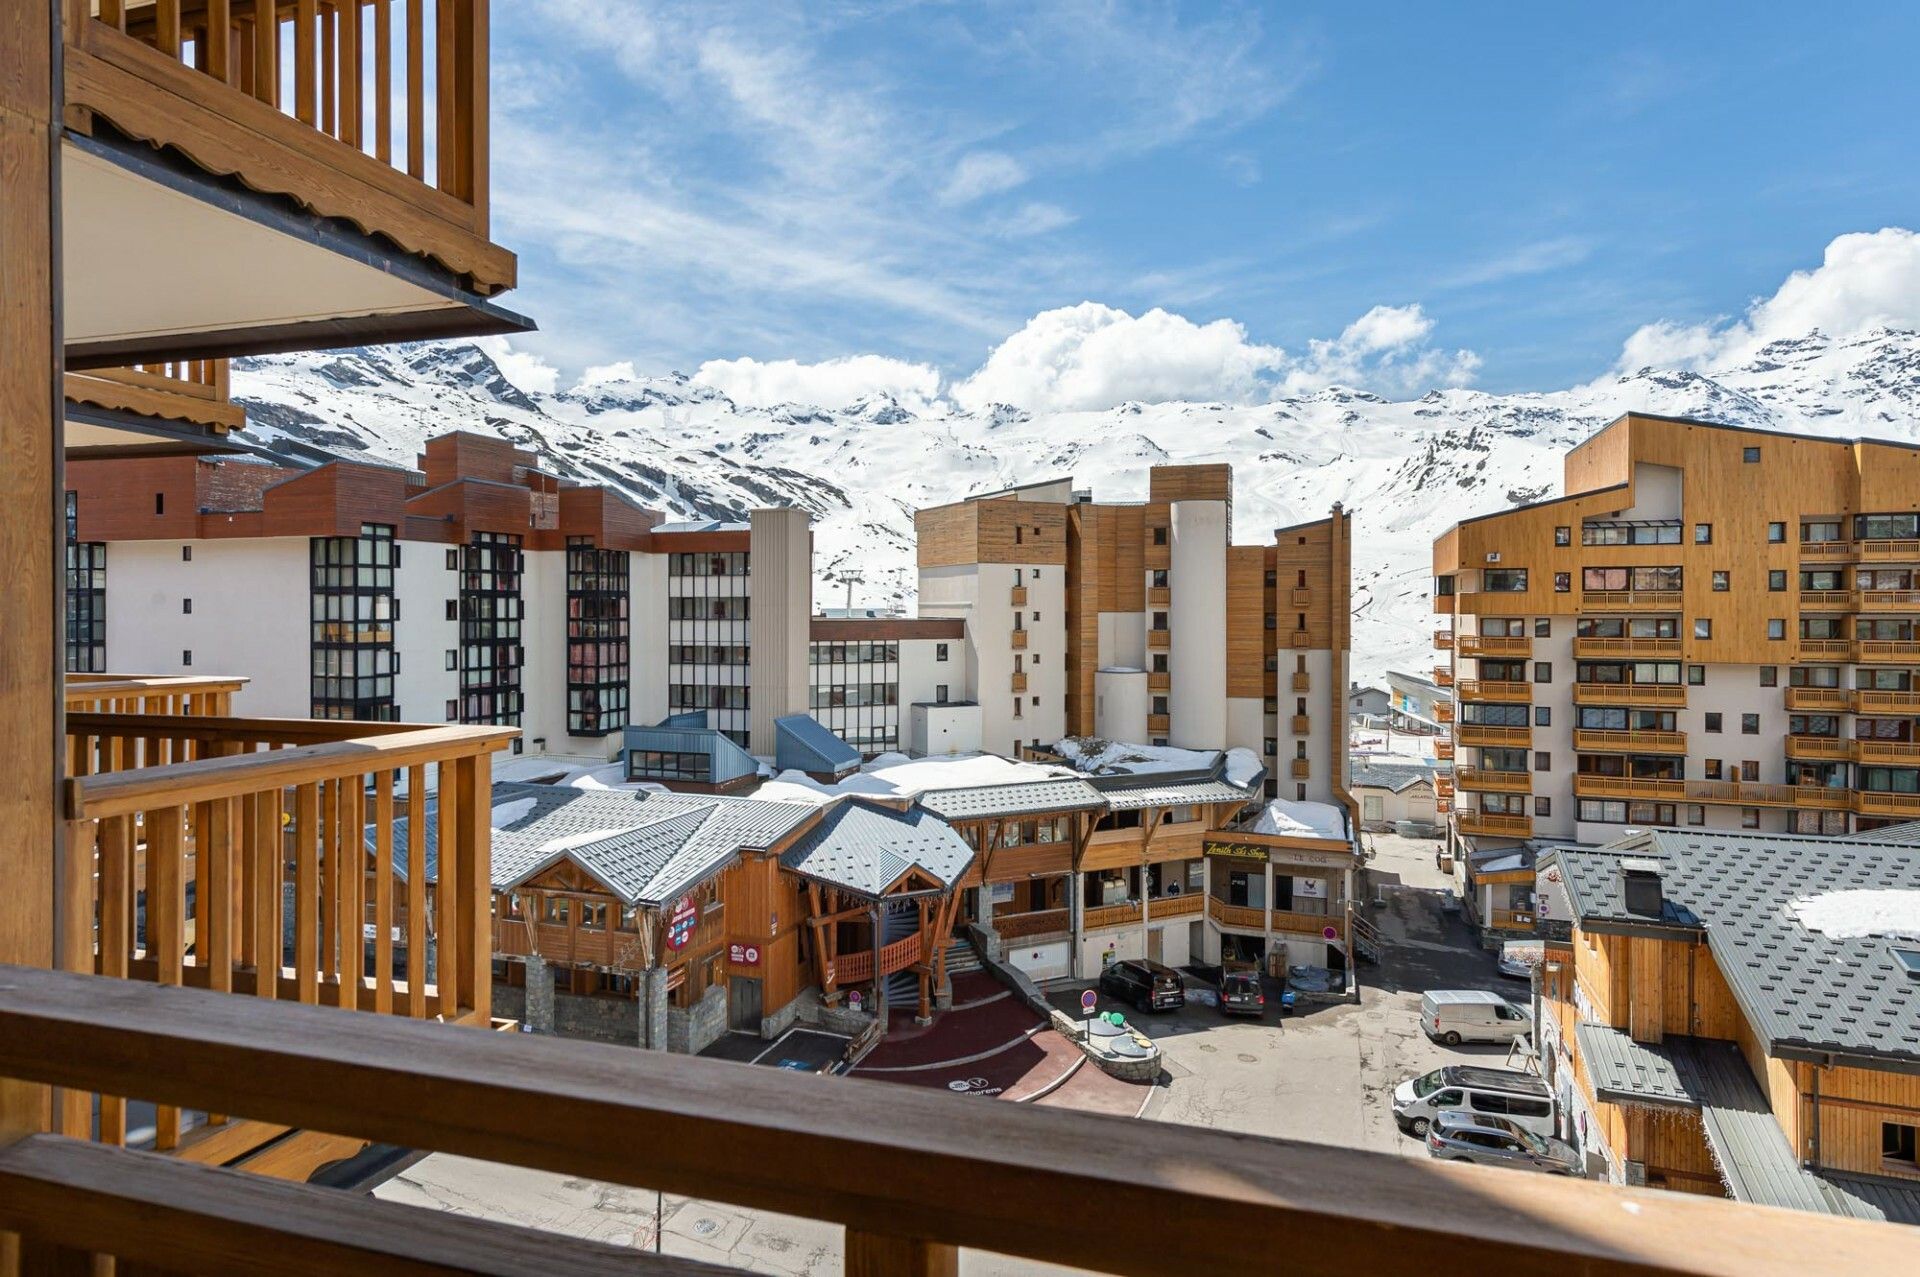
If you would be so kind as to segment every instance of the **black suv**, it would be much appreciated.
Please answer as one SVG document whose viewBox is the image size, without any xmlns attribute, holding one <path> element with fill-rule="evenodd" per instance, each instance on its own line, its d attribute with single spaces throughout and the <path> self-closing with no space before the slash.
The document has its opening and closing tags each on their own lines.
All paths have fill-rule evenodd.
<svg viewBox="0 0 1920 1277">
<path fill-rule="evenodd" d="M 1101 992 L 1144 1011 L 1156 1011 L 1180 1008 L 1185 1004 L 1184 985 L 1178 973 L 1164 964 L 1140 960 L 1120 960 L 1109 964 L 1102 972 L 1098 982 Z"/>
</svg>

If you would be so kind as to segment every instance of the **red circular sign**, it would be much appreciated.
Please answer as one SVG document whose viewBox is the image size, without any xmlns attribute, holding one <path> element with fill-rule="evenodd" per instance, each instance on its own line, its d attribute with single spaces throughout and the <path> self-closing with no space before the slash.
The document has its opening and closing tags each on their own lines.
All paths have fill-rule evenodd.
<svg viewBox="0 0 1920 1277">
<path fill-rule="evenodd" d="M 669 919 L 666 935 L 666 941 L 669 948 L 675 950 L 683 949 L 692 938 L 698 922 L 698 909 L 690 894 L 678 903 Z"/>
</svg>

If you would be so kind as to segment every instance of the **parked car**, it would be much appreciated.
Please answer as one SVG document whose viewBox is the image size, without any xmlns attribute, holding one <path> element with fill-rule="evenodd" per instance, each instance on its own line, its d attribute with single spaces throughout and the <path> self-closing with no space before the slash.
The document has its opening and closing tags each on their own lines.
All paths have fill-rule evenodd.
<svg viewBox="0 0 1920 1277">
<path fill-rule="evenodd" d="M 1155 1011 L 1175 1009 L 1185 1005 L 1184 985 L 1178 973 L 1171 968 L 1157 962 L 1127 959 L 1108 964 L 1099 977 L 1099 987 L 1101 992 L 1144 1011 Z"/>
<path fill-rule="evenodd" d="M 1429 1037 L 1449 1045 L 1456 1045 L 1464 1041 L 1507 1043 L 1530 1034 L 1533 1026 L 1530 1013 L 1510 1003 L 1498 994 L 1480 990 L 1432 990 L 1422 996 L 1421 1025 Z"/>
<path fill-rule="evenodd" d="M 1510 942 L 1503 944 L 1497 964 L 1500 974 L 1522 980 L 1531 980 L 1534 962 L 1529 960 L 1529 955 L 1538 955 L 1540 947 L 1537 942 Z"/>
<path fill-rule="evenodd" d="M 1554 1137 L 1541 1135 L 1507 1119 L 1449 1111 L 1432 1120 L 1425 1140 L 1429 1156 L 1442 1160 L 1457 1160 L 1492 1166 L 1501 1166 L 1553 1174 L 1578 1175 L 1582 1169 L 1578 1152 L 1569 1144 Z"/>
<path fill-rule="evenodd" d="M 1256 970 L 1242 970 L 1223 973 L 1220 986 L 1219 1008 L 1223 1014 L 1263 1016 L 1267 1005 L 1264 983 Z M 1282 989 L 1277 1000 L 1281 1016 L 1291 1015 L 1294 1005 L 1294 995 L 1291 990 Z"/>
<path fill-rule="evenodd" d="M 1554 1105 L 1547 1087 L 1538 1075 L 1524 1071 L 1480 1066 L 1446 1066 L 1402 1083 L 1394 1093 L 1394 1118 L 1402 1130 L 1424 1138 L 1433 1120 L 1448 1111 L 1505 1119 L 1538 1135 L 1547 1136 L 1554 1132 Z"/>
</svg>

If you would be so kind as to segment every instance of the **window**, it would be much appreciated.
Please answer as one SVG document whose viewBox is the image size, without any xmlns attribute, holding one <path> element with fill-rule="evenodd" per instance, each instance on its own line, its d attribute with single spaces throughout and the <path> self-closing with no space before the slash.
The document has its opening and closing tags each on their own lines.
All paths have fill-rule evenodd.
<svg viewBox="0 0 1920 1277">
<path fill-rule="evenodd" d="M 1571 546 L 1571 530 L 1570 526 L 1563 525 L 1555 527 L 1554 536 L 1554 546 Z"/>
<path fill-rule="evenodd" d="M 193 610 L 191 598 L 183 598 L 182 603 L 182 614 L 191 615 Z"/>
<path fill-rule="evenodd" d="M 1038 581 L 1041 577 L 1041 569 L 1037 568 L 1030 569 L 1030 579 Z"/>
<path fill-rule="evenodd" d="M 568 537 L 566 544 L 567 594 L 567 685 L 569 734 L 586 737 L 603 736 L 624 728 L 629 722 L 630 670 L 630 557 L 628 551 L 597 548 L 589 537 Z"/>
<path fill-rule="evenodd" d="M 1706 666 L 1698 664 L 1690 664 L 1687 669 L 1687 684 L 1695 686 L 1701 686 L 1706 684 Z"/>
<path fill-rule="evenodd" d="M 1152 628 L 1156 631 L 1166 631 L 1168 627 L 1168 613 L 1163 611 L 1155 611 L 1152 618 Z"/>
<path fill-rule="evenodd" d="M 1551 638 L 1551 618 L 1536 618 L 1534 625 L 1534 638 Z"/>
<path fill-rule="evenodd" d="M 1711 573 L 1711 589 L 1716 592 L 1728 592 L 1730 588 L 1730 573 L 1725 570 L 1716 570 Z"/>
<path fill-rule="evenodd" d="M 1167 538 L 1168 530 L 1165 526 L 1157 526 L 1152 529 L 1152 544 L 1156 546 L 1165 546 L 1168 542 Z"/>
<path fill-rule="evenodd" d="M 1740 765 L 1740 780 L 1751 783 L 1759 781 L 1759 764 L 1757 760 L 1743 760 Z"/>
<path fill-rule="evenodd" d="M 1533 670 L 1533 682 L 1538 683 L 1549 683 L 1553 682 L 1552 673 L 1552 664 L 1548 662 L 1535 662 Z"/>
<path fill-rule="evenodd" d="M 1786 539 L 1786 526 L 1784 522 L 1774 521 L 1768 523 L 1768 530 L 1767 539 L 1769 543 L 1784 543 Z"/>
<path fill-rule="evenodd" d="M 1920 1145 L 1915 1137 L 1920 1133 L 1920 1127 L 1903 1123 L 1883 1122 L 1881 1134 L 1881 1155 L 1883 1160 L 1912 1164 L 1920 1163 Z"/>
<path fill-rule="evenodd" d="M 1564 593 L 1570 592 L 1571 586 L 1571 572 L 1556 572 L 1553 577 L 1553 588 L 1555 592 Z"/>
<path fill-rule="evenodd" d="M 1771 641 L 1779 641 L 1784 640 L 1786 632 L 1786 621 L 1781 618 L 1772 618 L 1767 621 L 1767 638 Z"/>
<path fill-rule="evenodd" d="M 1711 781 L 1724 780 L 1724 765 L 1721 759 L 1707 758 L 1703 763 L 1704 778 Z"/>
<path fill-rule="evenodd" d="M 65 599 L 65 662 L 68 672 L 98 673 L 106 670 L 105 635 L 107 543 L 78 541 L 78 501 L 76 492 L 65 493 L 66 594 Z"/>
<path fill-rule="evenodd" d="M 1691 826 L 1705 826 L 1705 806 L 1698 804 L 1688 804 L 1686 811 L 1687 824 Z"/>
<path fill-rule="evenodd" d="M 1151 708 L 1150 713 L 1156 716 L 1166 716 L 1169 712 L 1169 698 L 1165 696 L 1156 696 L 1151 699 Z"/>
<path fill-rule="evenodd" d="M 1743 734 L 1758 735 L 1760 728 L 1760 715 L 1756 713 L 1743 713 L 1741 717 L 1741 730 Z"/>
<path fill-rule="evenodd" d="M 1541 727 L 1547 727 L 1551 725 L 1550 714 L 1550 706 L 1536 706 L 1534 710 L 1535 725 Z"/>
<path fill-rule="evenodd" d="M 1760 829 L 1760 813 L 1758 808 L 1741 808 L 1741 814 L 1742 828 L 1749 829 Z"/>
<path fill-rule="evenodd" d="M 444 668 L 449 671 L 456 671 L 458 668 L 458 649 L 447 649 L 444 656 L 445 664 Z"/>
<path fill-rule="evenodd" d="M 192 650 L 183 650 L 181 662 L 184 668 L 192 666 Z"/>
<path fill-rule="evenodd" d="M 949 648 L 947 643 L 937 643 L 935 649 L 935 658 L 936 662 L 946 662 L 949 658 Z"/>
<path fill-rule="evenodd" d="M 447 599 L 445 603 L 444 615 L 446 620 L 455 621 L 459 620 L 459 605 L 457 599 Z"/>
<path fill-rule="evenodd" d="M 445 704 L 445 721 L 449 722 L 453 722 L 457 721 L 459 709 L 459 702 L 455 699 L 448 699 Z"/>
<path fill-rule="evenodd" d="M 1756 446 L 1743 447 L 1742 463 L 1754 464 L 1759 462 L 1761 458 L 1761 449 Z"/>
<path fill-rule="evenodd" d="M 154 498 L 154 512 L 156 516 L 160 516 L 164 515 L 165 509 L 165 497 L 163 492 L 156 492 Z"/>
<path fill-rule="evenodd" d="M 1768 591 L 1779 592 L 1785 591 L 1787 583 L 1787 574 L 1785 570 L 1776 569 L 1768 571 Z"/>
<path fill-rule="evenodd" d="M 1723 729 L 1723 716 L 1721 712 L 1706 712 L 1704 718 L 1704 731 L 1711 733 L 1720 733 Z"/>
<path fill-rule="evenodd" d="M 1167 588 L 1169 581 L 1169 572 L 1165 569 L 1155 569 L 1150 572 L 1150 585 L 1154 588 Z"/>
<path fill-rule="evenodd" d="M 395 579 L 394 569 L 395 529 L 387 524 L 362 524 L 359 536 L 316 537 L 310 540 L 310 714 L 317 719 L 392 721 L 398 717 L 395 695 L 397 668 L 394 621 Z"/>
<path fill-rule="evenodd" d="M 520 726 L 524 649 L 521 642 L 524 606 L 521 590 L 524 562 L 520 535 L 481 531 L 473 533 L 471 542 L 461 548 L 461 589 L 459 607 L 461 650 L 461 722 Z M 717 561 L 728 556 L 710 556 Z"/>
<path fill-rule="evenodd" d="M 192 545 L 183 545 L 181 548 L 181 557 L 183 562 L 192 562 Z"/>
<path fill-rule="evenodd" d="M 1017 696 L 1013 698 L 1013 710 L 1012 717 L 1019 720 L 1023 715 L 1023 701 Z"/>
<path fill-rule="evenodd" d="M 1527 569 L 1522 568 L 1514 569 L 1487 569 L 1483 575 L 1483 590 L 1487 592 L 1525 592 L 1528 588 Z"/>
<path fill-rule="evenodd" d="M 1534 801 L 1534 814 L 1538 817 L 1551 817 L 1551 799 L 1547 797 L 1536 797 Z"/>
<path fill-rule="evenodd" d="M 1694 528 L 1694 544 L 1710 544 L 1712 540 L 1712 525 L 1708 523 L 1695 523 Z"/>
<path fill-rule="evenodd" d="M 1759 685 L 1763 687 L 1778 687 L 1778 666 L 1761 666 L 1759 670 Z"/>
<path fill-rule="evenodd" d="M 1712 623 L 1710 618 L 1695 618 L 1693 622 L 1693 636 L 1697 639 L 1710 639 L 1712 632 Z"/>
<path fill-rule="evenodd" d="M 1550 752 L 1538 751 L 1533 754 L 1533 770 L 1543 772 L 1552 771 L 1552 757 Z"/>
<path fill-rule="evenodd" d="M 935 702 L 938 704 L 944 704 L 948 702 L 949 698 L 949 685 L 943 684 L 935 686 Z"/>
</svg>

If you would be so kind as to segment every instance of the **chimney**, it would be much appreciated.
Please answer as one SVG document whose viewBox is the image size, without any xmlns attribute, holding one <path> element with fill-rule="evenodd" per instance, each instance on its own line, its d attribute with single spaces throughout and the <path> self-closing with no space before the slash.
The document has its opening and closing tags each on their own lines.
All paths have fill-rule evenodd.
<svg viewBox="0 0 1920 1277">
<path fill-rule="evenodd" d="M 1660 862 L 1652 859 L 1628 858 L 1621 861 L 1619 866 L 1623 881 L 1623 895 L 1627 912 L 1639 917 L 1656 918 L 1661 916 L 1664 904 Z"/>
</svg>

